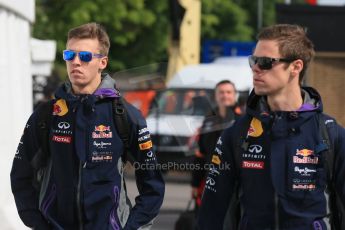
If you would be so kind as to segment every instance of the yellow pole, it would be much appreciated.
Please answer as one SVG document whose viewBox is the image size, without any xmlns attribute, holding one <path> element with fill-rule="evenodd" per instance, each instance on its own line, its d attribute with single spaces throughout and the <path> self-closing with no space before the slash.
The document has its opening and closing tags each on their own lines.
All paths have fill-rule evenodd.
<svg viewBox="0 0 345 230">
<path fill-rule="evenodd" d="M 200 35 L 201 13 L 201 0 L 179 0 L 180 5 L 185 8 L 185 12 L 180 28 L 180 37 L 178 41 L 174 41 L 170 38 L 169 51 L 169 59 L 167 75 L 167 82 L 171 79 L 173 75 L 187 65 L 198 64 L 200 61 Z"/>
</svg>

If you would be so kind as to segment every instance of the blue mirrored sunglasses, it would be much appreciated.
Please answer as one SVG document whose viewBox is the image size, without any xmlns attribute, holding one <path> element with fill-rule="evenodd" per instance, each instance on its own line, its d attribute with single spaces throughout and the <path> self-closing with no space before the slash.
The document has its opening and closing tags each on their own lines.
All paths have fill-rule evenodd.
<svg viewBox="0 0 345 230">
<path fill-rule="evenodd" d="M 84 62 L 89 62 L 91 61 L 93 57 L 100 58 L 104 57 L 106 55 L 99 54 L 95 54 L 91 52 L 87 51 L 79 51 L 79 52 L 71 50 L 64 50 L 63 53 L 63 59 L 66 61 L 73 61 L 77 54 L 78 54 L 80 60 Z"/>
</svg>

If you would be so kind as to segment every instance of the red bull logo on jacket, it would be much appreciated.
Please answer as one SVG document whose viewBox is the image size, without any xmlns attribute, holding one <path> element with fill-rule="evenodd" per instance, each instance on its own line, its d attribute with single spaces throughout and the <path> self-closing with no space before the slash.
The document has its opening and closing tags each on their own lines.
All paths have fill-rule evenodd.
<svg viewBox="0 0 345 230">
<path fill-rule="evenodd" d="M 53 115 L 62 116 L 63 116 L 68 113 L 68 108 L 65 100 L 64 99 L 60 99 L 56 101 L 53 106 Z"/>
<path fill-rule="evenodd" d="M 110 126 L 98 125 L 100 126 L 95 126 L 95 131 L 101 132 L 110 131 Z"/>
<path fill-rule="evenodd" d="M 250 126 L 248 130 L 248 136 L 254 137 L 258 137 L 262 135 L 263 131 L 262 125 L 260 120 L 259 120 L 255 118 L 253 118 L 250 124 Z"/>
<path fill-rule="evenodd" d="M 305 149 L 298 149 L 296 150 L 296 154 L 297 155 L 293 156 L 293 162 L 299 164 L 318 164 L 318 157 L 315 156 L 313 150 Z"/>
<path fill-rule="evenodd" d="M 297 149 L 296 152 L 296 156 L 308 157 L 314 155 L 314 151 L 313 150 L 305 149 L 300 149 L 302 150 Z"/>
<path fill-rule="evenodd" d="M 94 127 L 96 128 L 95 129 L 93 133 L 92 131 L 92 138 L 112 138 L 112 134 L 110 127 L 111 126 L 99 125 Z"/>
</svg>

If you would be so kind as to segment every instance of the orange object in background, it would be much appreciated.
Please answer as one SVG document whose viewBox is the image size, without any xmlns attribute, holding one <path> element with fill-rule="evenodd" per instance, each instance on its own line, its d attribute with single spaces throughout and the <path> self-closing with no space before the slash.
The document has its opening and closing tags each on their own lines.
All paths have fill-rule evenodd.
<svg viewBox="0 0 345 230">
<path fill-rule="evenodd" d="M 125 99 L 130 103 L 140 110 L 143 116 L 145 117 L 148 115 L 151 103 L 156 94 L 157 93 L 153 90 L 141 90 L 139 91 L 128 91 L 123 93 Z"/>
<path fill-rule="evenodd" d="M 311 5 L 317 5 L 317 0 L 306 0 L 306 4 L 307 3 Z"/>
</svg>

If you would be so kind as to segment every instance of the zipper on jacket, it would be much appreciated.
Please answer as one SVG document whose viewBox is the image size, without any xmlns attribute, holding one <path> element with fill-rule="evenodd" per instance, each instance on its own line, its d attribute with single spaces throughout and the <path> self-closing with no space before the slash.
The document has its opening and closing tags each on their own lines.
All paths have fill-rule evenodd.
<svg viewBox="0 0 345 230">
<path fill-rule="evenodd" d="M 279 230 L 279 211 L 278 207 L 279 209 L 278 204 L 279 206 L 278 201 L 278 196 L 276 192 L 274 197 L 275 211 L 275 228 L 273 229 L 278 230 Z"/>
<path fill-rule="evenodd" d="M 78 169 L 78 175 L 77 192 L 76 197 L 77 209 L 78 227 L 79 230 L 83 230 L 83 223 L 82 206 L 81 202 L 82 178 L 82 172 L 83 166 L 81 160 L 79 160 Z M 77 116 L 76 112 L 78 105 L 74 105 L 73 111 L 74 115 L 74 123 L 75 125 L 74 136 L 76 136 L 77 118 L 75 117 Z M 88 143 L 87 141 L 86 143 Z"/>
<path fill-rule="evenodd" d="M 82 173 L 82 164 L 80 160 L 79 165 L 78 181 L 77 196 L 77 205 L 78 215 L 79 229 L 82 230 L 83 228 L 83 220 L 82 215 L 81 198 L 81 189 Z"/>
</svg>

